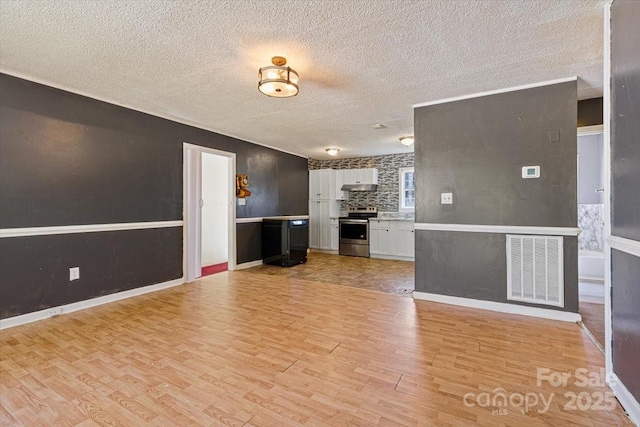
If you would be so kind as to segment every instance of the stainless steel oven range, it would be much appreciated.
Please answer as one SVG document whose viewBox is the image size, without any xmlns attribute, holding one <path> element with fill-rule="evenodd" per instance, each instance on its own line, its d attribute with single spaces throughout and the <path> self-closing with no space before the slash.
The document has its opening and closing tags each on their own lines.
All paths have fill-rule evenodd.
<svg viewBox="0 0 640 427">
<path fill-rule="evenodd" d="M 348 209 L 348 217 L 339 217 L 339 254 L 352 256 L 369 257 L 369 223 L 368 218 L 377 217 L 377 208 L 373 207 L 356 207 Z"/>
</svg>

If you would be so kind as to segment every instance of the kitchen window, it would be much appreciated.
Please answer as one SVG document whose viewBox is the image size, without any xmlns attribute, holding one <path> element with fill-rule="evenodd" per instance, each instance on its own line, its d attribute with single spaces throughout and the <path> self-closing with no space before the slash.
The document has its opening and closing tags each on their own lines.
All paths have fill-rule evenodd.
<svg viewBox="0 0 640 427">
<path fill-rule="evenodd" d="M 400 202 L 399 211 L 413 211 L 415 208 L 415 181 L 414 168 L 400 168 L 399 172 Z"/>
</svg>

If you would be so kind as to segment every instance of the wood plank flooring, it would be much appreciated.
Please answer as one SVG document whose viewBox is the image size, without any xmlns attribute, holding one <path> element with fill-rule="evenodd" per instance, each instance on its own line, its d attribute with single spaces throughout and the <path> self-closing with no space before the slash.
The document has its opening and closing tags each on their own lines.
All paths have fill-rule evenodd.
<svg viewBox="0 0 640 427">
<path fill-rule="evenodd" d="M 605 323 L 604 304 L 591 303 L 580 301 L 579 304 L 579 312 L 582 317 L 582 321 L 585 326 L 602 347 L 604 348 L 605 338 Z"/>
<path fill-rule="evenodd" d="M 455 307 L 327 283 L 239 271 L 216 274 L 190 284 L 10 329 L 0 331 L 0 425 L 157 426 L 192 425 L 217 426 L 429 426 L 628 425 L 628 421 L 617 404 L 610 410 L 566 410 L 567 394 L 586 392 L 590 401 L 609 388 L 596 384 L 580 387 L 571 378 L 566 386 L 553 387 L 547 382 L 536 384 L 536 368 L 572 373 L 580 367 L 596 373 L 604 364 L 603 357 L 577 325 Z M 482 406 L 482 399 L 472 398 L 499 388 L 510 397 L 534 392 L 553 399 L 547 412 L 541 413 L 542 403 L 525 412 L 514 406 Z"/>
<path fill-rule="evenodd" d="M 316 281 L 373 290 L 381 292 L 390 293 L 411 297 L 415 287 L 415 263 L 408 261 L 389 260 L 335 255 L 319 252 L 310 252 L 306 263 L 289 268 L 284 268 L 279 266 L 263 265 L 244 270 L 250 273 L 266 274 L 284 277 Z"/>
</svg>

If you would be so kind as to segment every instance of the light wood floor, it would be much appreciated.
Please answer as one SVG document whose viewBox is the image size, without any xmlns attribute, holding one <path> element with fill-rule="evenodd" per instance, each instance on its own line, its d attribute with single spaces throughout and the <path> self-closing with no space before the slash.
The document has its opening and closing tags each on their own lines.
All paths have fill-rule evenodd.
<svg viewBox="0 0 640 427">
<path fill-rule="evenodd" d="M 373 290 L 381 292 L 390 293 L 411 297 L 415 287 L 415 263 L 408 261 L 389 260 L 347 256 L 343 256 L 318 252 L 310 252 L 306 263 L 289 268 L 284 268 L 279 266 L 263 265 L 251 268 L 243 271 L 251 273 L 274 275 L 282 277 L 309 280 Z"/>
<path fill-rule="evenodd" d="M 536 386 L 536 367 L 572 373 L 579 367 L 595 372 L 604 365 L 603 357 L 577 325 L 449 306 L 338 285 L 243 272 L 217 273 L 194 283 L 14 328 L 0 331 L 0 425 L 146 425 L 313 426 L 552 425 L 625 425 L 627 421 L 618 405 L 612 410 L 564 411 L 566 392 L 597 394 L 609 391 L 601 386 L 578 387 L 572 379 L 566 387 Z M 507 394 L 535 392 L 555 396 L 548 413 L 522 412 L 509 406 L 507 415 L 492 415 L 492 407 L 464 406 L 465 393 L 491 392 L 500 386 Z"/>
<path fill-rule="evenodd" d="M 585 326 L 602 347 L 604 347 L 605 339 L 605 323 L 604 304 L 589 303 L 580 301 L 579 304 L 579 312 L 582 318 L 582 321 Z"/>
</svg>

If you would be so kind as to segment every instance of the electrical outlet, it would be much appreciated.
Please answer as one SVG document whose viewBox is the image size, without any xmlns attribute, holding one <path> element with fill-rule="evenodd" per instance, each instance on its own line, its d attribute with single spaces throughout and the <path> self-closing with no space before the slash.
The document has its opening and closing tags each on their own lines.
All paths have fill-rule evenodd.
<svg viewBox="0 0 640 427">
<path fill-rule="evenodd" d="M 453 204 L 453 198 L 452 193 L 441 193 L 441 204 Z"/>
<path fill-rule="evenodd" d="M 79 267 L 73 267 L 69 269 L 69 279 L 70 281 L 77 280 L 80 278 L 80 272 Z"/>
<path fill-rule="evenodd" d="M 49 318 L 50 317 L 57 316 L 62 314 L 62 309 L 59 307 L 55 307 L 57 308 L 50 308 L 48 311 Z"/>
</svg>

